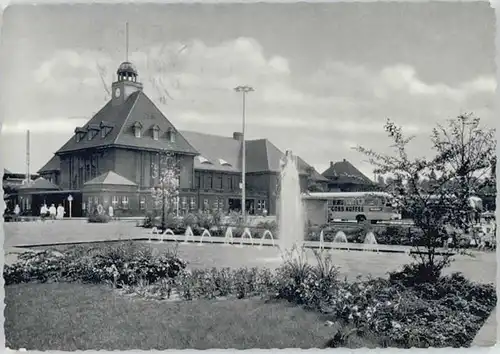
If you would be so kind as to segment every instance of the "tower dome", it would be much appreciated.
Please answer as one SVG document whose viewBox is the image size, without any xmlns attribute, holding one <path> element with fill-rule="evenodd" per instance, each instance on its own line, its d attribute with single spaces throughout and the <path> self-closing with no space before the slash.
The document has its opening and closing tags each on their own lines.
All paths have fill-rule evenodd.
<svg viewBox="0 0 500 354">
<path fill-rule="evenodd" d="M 137 71 L 136 67 L 131 63 L 127 61 L 122 63 L 121 63 L 117 70 L 118 80 L 119 81 L 131 81 L 136 82 L 138 74 Z"/>
</svg>

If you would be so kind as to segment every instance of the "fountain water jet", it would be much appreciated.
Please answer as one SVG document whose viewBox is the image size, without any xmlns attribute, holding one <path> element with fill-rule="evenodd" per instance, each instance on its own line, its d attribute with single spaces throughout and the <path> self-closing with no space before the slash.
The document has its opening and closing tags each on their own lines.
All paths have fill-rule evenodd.
<svg viewBox="0 0 500 354">
<path fill-rule="evenodd" d="M 284 157 L 281 162 L 280 188 L 279 201 L 279 218 L 278 220 L 279 234 L 278 244 L 281 252 L 293 252 L 298 253 L 303 246 L 305 229 L 304 210 L 300 188 L 300 180 L 297 161 L 297 157 L 293 155 L 291 151 L 287 150 Z"/>
<path fill-rule="evenodd" d="M 201 236 L 199 244 L 201 246 L 203 242 L 203 240 L 205 237 L 209 237 L 210 238 L 210 242 L 213 243 L 212 237 L 209 231 L 210 230 L 205 229 L 204 230 Z"/>
<path fill-rule="evenodd" d="M 175 235 L 175 234 L 171 229 L 167 229 L 162 233 L 160 235 L 160 242 L 163 242 L 165 234 L 166 235 L 176 236 Z"/>
<path fill-rule="evenodd" d="M 375 249 L 378 253 L 378 249 L 377 245 L 378 245 L 375 235 L 372 231 L 371 231 L 367 233 L 364 242 L 364 250 L 366 251 L 370 250 L 371 251 Z"/>
<path fill-rule="evenodd" d="M 224 244 L 222 245 L 226 245 L 233 244 L 233 237 L 232 228 L 230 225 L 226 230 L 224 240 Z"/>
<path fill-rule="evenodd" d="M 252 246 L 254 245 L 253 239 L 251 235 L 251 233 L 248 227 L 246 227 L 243 232 L 241 236 L 240 245 L 240 247 L 243 246 L 243 240 L 245 237 L 246 235 L 246 238 L 249 238 Z"/>
<path fill-rule="evenodd" d="M 341 244 L 343 243 L 348 244 L 348 241 L 346 236 L 344 232 L 342 231 L 338 231 L 335 235 L 332 243 L 335 244 Z M 348 250 L 349 250 L 348 246 L 347 249 Z"/>
<path fill-rule="evenodd" d="M 322 250 L 324 249 L 324 231 L 322 230 L 320 231 L 319 240 L 319 249 Z"/>
<path fill-rule="evenodd" d="M 194 236 L 194 234 L 191 227 L 189 226 L 188 226 L 185 232 L 185 238 L 183 243 L 186 244 L 188 243 L 190 239 L 192 240 Z"/>
<path fill-rule="evenodd" d="M 268 234 L 272 242 L 272 245 L 274 248 L 275 244 L 274 238 L 270 230 L 265 230 L 262 236 L 261 241 L 259 247 L 262 247 L 263 245 L 264 239 L 265 239 Z"/>
</svg>

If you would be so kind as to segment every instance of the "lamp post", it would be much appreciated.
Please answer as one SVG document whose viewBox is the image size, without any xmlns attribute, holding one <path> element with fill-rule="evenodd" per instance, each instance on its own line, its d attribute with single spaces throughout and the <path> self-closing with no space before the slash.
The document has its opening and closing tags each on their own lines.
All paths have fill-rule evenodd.
<svg viewBox="0 0 500 354">
<path fill-rule="evenodd" d="M 246 94 L 255 90 L 250 86 L 245 85 L 243 86 L 239 86 L 234 89 L 237 93 L 242 93 L 242 188 L 241 186 L 242 192 L 242 213 L 243 223 L 246 224 L 246 154 L 245 133 L 245 126 L 246 126 L 245 122 L 246 116 L 245 118 L 246 102 Z"/>
</svg>

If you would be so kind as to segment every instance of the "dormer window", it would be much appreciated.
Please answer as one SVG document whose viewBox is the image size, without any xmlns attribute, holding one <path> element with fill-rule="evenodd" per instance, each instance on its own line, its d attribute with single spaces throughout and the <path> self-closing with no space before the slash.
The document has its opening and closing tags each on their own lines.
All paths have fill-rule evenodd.
<svg viewBox="0 0 500 354">
<path fill-rule="evenodd" d="M 112 130 L 114 125 L 112 123 L 104 121 L 101 121 L 100 126 L 99 124 L 101 131 L 101 138 L 105 138 L 111 131 Z"/>
<path fill-rule="evenodd" d="M 197 157 L 201 164 L 211 164 L 211 162 L 209 160 L 202 156 L 197 156 Z"/>
<path fill-rule="evenodd" d="M 156 124 L 153 128 L 153 139 L 155 140 L 159 140 L 159 137 L 160 129 Z"/>
<path fill-rule="evenodd" d="M 167 131 L 167 132 L 166 136 L 168 141 L 172 143 L 176 142 L 175 141 L 175 131 L 171 128 L 170 127 Z"/>
<path fill-rule="evenodd" d="M 223 166 L 226 166 L 231 167 L 232 165 L 228 162 L 223 159 L 219 159 L 219 164 Z"/>
<path fill-rule="evenodd" d="M 134 134 L 136 138 L 141 138 L 142 134 L 142 124 L 140 122 L 136 122 L 133 127 L 134 131 Z"/>
<path fill-rule="evenodd" d="M 92 140 L 98 133 L 100 129 L 100 128 L 98 125 L 94 124 L 90 124 L 87 129 L 88 133 L 87 135 L 88 139 L 88 140 Z"/>
<path fill-rule="evenodd" d="M 75 136 L 76 142 L 80 142 L 84 137 L 87 132 L 87 130 L 81 127 L 77 127 L 75 130 Z"/>
</svg>

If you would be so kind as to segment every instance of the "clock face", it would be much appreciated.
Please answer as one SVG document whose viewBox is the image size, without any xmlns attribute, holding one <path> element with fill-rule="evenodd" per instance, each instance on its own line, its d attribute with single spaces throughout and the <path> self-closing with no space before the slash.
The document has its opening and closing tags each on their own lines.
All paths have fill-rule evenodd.
<svg viewBox="0 0 500 354">
<path fill-rule="evenodd" d="M 116 88 L 115 91 L 115 97 L 119 97 L 121 92 L 120 88 Z"/>
</svg>

